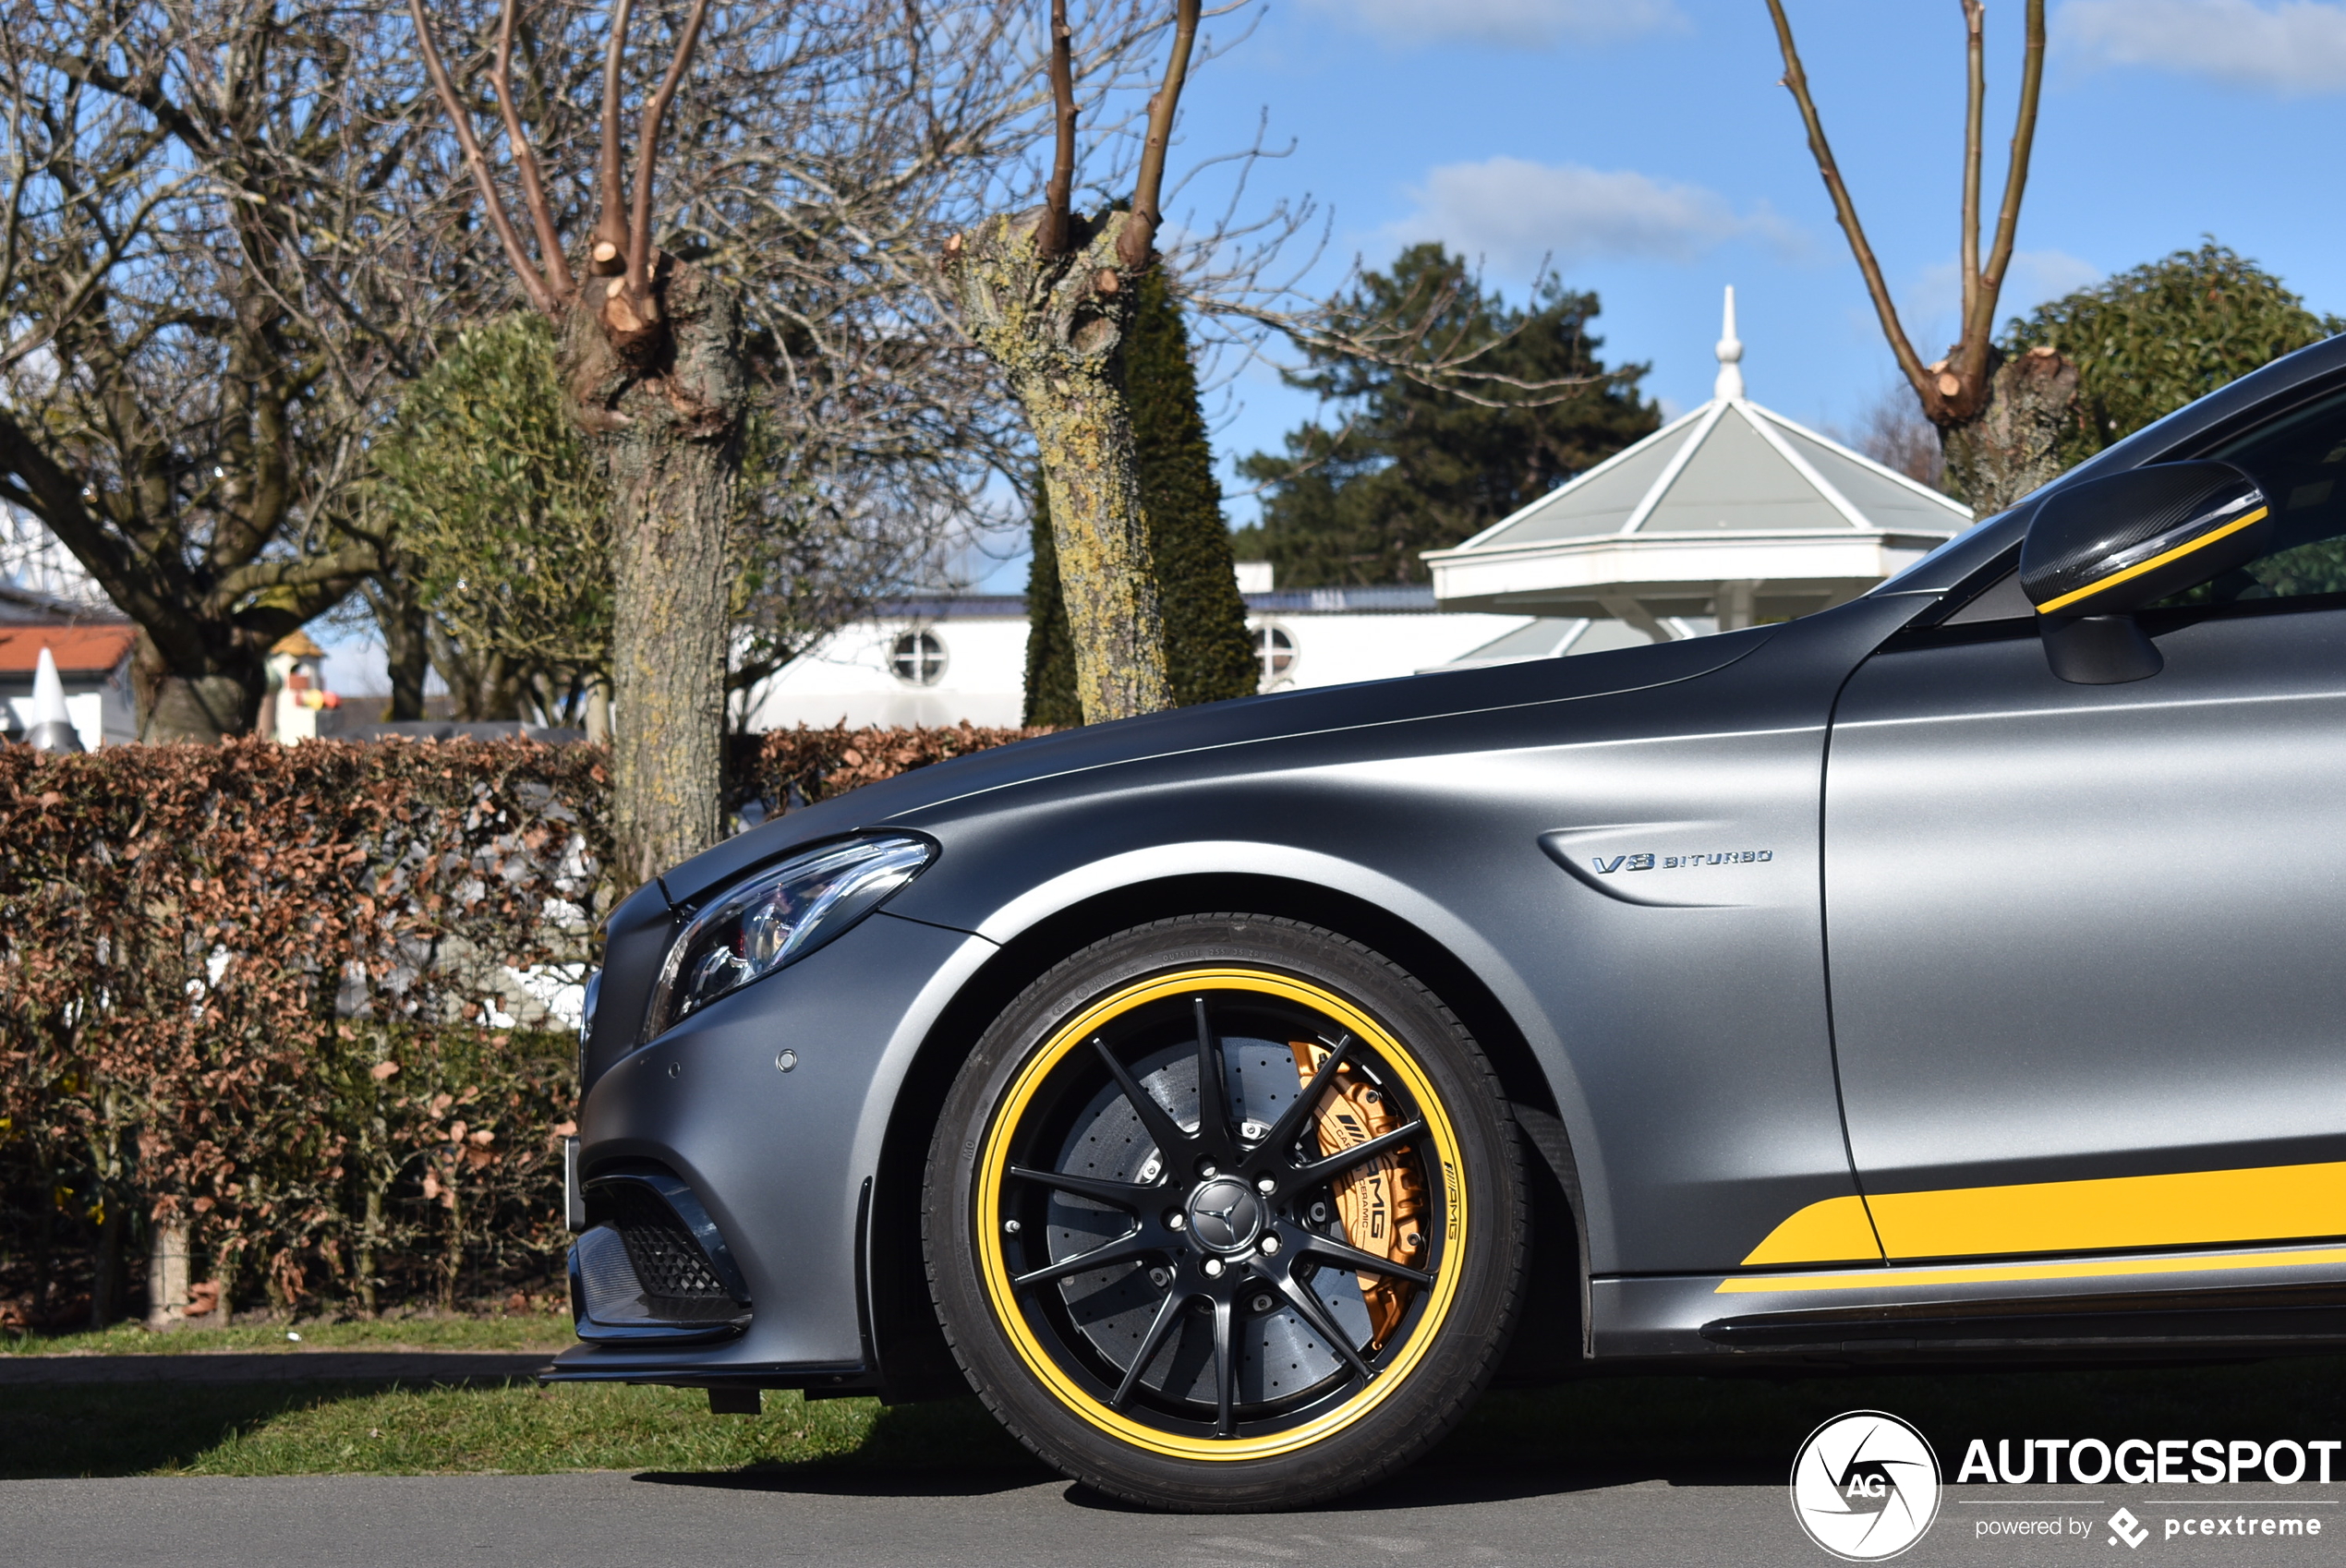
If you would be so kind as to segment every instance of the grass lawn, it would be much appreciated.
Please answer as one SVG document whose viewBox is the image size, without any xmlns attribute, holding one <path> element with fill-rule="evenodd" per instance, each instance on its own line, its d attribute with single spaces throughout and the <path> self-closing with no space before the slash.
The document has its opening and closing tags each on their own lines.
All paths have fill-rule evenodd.
<svg viewBox="0 0 2346 1568">
<path fill-rule="evenodd" d="M 0 1477 L 160 1474 L 249 1476 L 303 1474 L 536 1473 L 587 1469 L 712 1471 L 756 1465 L 844 1462 L 913 1466 L 1032 1464 L 972 1400 L 885 1411 L 870 1399 L 806 1402 L 795 1393 L 768 1393 L 761 1417 L 711 1417 L 703 1392 L 607 1385 L 538 1386 L 518 1381 L 500 1387 L 408 1389 L 326 1385 L 54 1385 L 9 1388 L 0 1431 Z"/>
<path fill-rule="evenodd" d="M 1042 1470 L 969 1399 L 884 1410 L 870 1399 L 816 1401 L 769 1392 L 761 1417 L 712 1417 L 700 1392 L 587 1385 L 542 1388 L 520 1381 L 500 1387 L 405 1390 L 308 1384 L 10 1387 L 0 1426 L 0 1476 L 514 1472 L 605 1468 L 704 1472 L 769 1466 Z M 1918 1424 L 1953 1473 L 1970 1440 L 2048 1436 L 2259 1438 L 2346 1435 L 2346 1359 L 2328 1357 L 2215 1367 L 1844 1378 L 1603 1378 L 1558 1388 L 1493 1393 L 1429 1461 L 1439 1466 L 1781 1481 L 1799 1440 L 1825 1417 L 1855 1408 L 1884 1408 Z"/>
<path fill-rule="evenodd" d="M 518 1312 L 485 1318 L 424 1316 L 340 1321 L 317 1320 L 241 1324 L 222 1328 L 184 1328 L 157 1334 L 130 1321 L 102 1331 L 54 1335 L 0 1334 L 0 1355 L 47 1355 L 68 1354 L 134 1355 L 315 1350 L 558 1351 L 576 1344 L 568 1313 Z"/>
</svg>

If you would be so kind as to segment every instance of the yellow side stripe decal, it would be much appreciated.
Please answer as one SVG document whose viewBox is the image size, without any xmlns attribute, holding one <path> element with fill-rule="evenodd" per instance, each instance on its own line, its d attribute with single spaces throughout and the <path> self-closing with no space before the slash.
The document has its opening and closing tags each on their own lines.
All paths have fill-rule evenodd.
<svg viewBox="0 0 2346 1568">
<path fill-rule="evenodd" d="M 1887 1256 L 1893 1260 L 2186 1247 L 2346 1236 L 2346 1163 L 2328 1163 L 1929 1191 L 1870 1195 L 1867 1202 Z"/>
<path fill-rule="evenodd" d="M 1880 1258 L 1889 1260 L 2097 1252 L 2324 1238 L 2346 1235 L 2346 1161 L 2301 1164 L 1843 1197 L 1809 1204 L 1784 1220 L 1742 1261 L 1745 1267 L 1845 1263 Z"/>
<path fill-rule="evenodd" d="M 1745 1267 L 1881 1260 L 1883 1255 L 1862 1198 L 1853 1194 L 1808 1204 L 1780 1224 L 1742 1262 Z"/>
<path fill-rule="evenodd" d="M 2041 615 L 2054 613 L 2083 598 L 2147 573 L 2219 540 L 2253 525 L 2267 515 L 2268 507 L 2260 507 L 2219 529 L 2072 591 L 2037 608 Z"/>
<path fill-rule="evenodd" d="M 2179 1256 L 2164 1258 L 2098 1259 L 2050 1263 L 1922 1268 L 1880 1268 L 1824 1273 L 1735 1276 L 1715 1286 L 1714 1294 L 1772 1294 L 2050 1280 L 2141 1276 L 2346 1264 L 2346 1248 L 2331 1248 L 2255 1253 Z"/>
</svg>

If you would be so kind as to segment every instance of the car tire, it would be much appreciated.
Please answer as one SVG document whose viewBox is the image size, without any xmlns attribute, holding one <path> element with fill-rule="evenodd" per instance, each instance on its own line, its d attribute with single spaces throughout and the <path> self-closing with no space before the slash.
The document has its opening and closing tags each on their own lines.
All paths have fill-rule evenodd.
<svg viewBox="0 0 2346 1568">
<path fill-rule="evenodd" d="M 1111 935 L 1068 958 L 1032 983 L 987 1029 L 949 1093 L 931 1145 L 924 1202 L 924 1243 L 932 1294 L 945 1333 L 969 1381 L 1008 1429 L 1046 1461 L 1104 1494 L 1148 1506 L 1197 1513 L 1297 1508 L 1364 1487 L 1426 1451 L 1465 1416 L 1507 1348 L 1530 1245 L 1527 1199 L 1515 1131 L 1498 1080 L 1460 1020 L 1401 967 L 1339 934 L 1271 916 L 1212 913 L 1161 921 Z"/>
</svg>

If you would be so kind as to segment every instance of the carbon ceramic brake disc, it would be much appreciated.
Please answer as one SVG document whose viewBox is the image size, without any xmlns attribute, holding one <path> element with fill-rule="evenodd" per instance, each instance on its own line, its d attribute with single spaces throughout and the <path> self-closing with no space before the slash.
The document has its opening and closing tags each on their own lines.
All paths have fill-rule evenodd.
<svg viewBox="0 0 2346 1568">
<path fill-rule="evenodd" d="M 1288 1401 L 1337 1376 L 1345 1369 L 1336 1352 L 1278 1299 L 1267 1283 L 1255 1297 L 1242 1298 L 1238 1335 L 1238 1403 L 1256 1405 Z M 1127 1369 L 1164 1295 L 1144 1263 L 1125 1261 L 1068 1278 L 1058 1288 L 1076 1328 L 1119 1373 Z M 1079 1112 L 1056 1162 L 1058 1169 L 1116 1181 L 1155 1180 L 1157 1152 L 1130 1104 L 1108 1083 Z M 1227 1036 L 1221 1043 L 1236 1119 L 1249 1138 L 1261 1137 L 1300 1091 L 1294 1058 L 1287 1042 Z M 1143 1377 L 1144 1386 L 1211 1411 L 1215 1405 L 1210 1339 L 1202 1312 L 1195 1329 L 1170 1339 Z M 1114 1239 L 1130 1226 L 1124 1211 L 1055 1191 L 1048 1208 L 1047 1254 L 1055 1262 Z M 1131 1062 L 1134 1077 L 1187 1128 L 1197 1126 L 1196 1046 L 1184 1041 Z M 1311 1282 L 1336 1322 L 1359 1346 L 1371 1337 L 1370 1313 L 1354 1272 L 1322 1267 Z"/>
</svg>

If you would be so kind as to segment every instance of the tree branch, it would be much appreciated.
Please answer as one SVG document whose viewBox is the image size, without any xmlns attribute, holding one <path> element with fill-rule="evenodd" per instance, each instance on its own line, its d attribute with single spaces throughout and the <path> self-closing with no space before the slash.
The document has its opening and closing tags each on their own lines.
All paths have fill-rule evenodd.
<svg viewBox="0 0 2346 1568">
<path fill-rule="evenodd" d="M 1966 343 L 1979 292 L 1979 212 L 1985 83 L 1984 56 L 1984 0 L 1962 0 L 1966 34 L 1966 103 L 1959 261 L 1961 282 L 1960 310 Z"/>
<path fill-rule="evenodd" d="M 1792 92 L 1803 118 L 1813 156 L 1860 270 L 1894 356 L 1928 408 L 1939 407 L 1941 392 L 1906 337 L 1877 260 L 1867 239 L 1827 140 L 1781 0 L 1767 0 L 1785 65 L 1784 86 Z"/>
<path fill-rule="evenodd" d="M 1046 259 L 1064 255 L 1069 247 L 1071 224 L 1071 196 L 1076 153 L 1077 109 L 1073 89 L 1070 36 L 1066 0 L 1052 0 L 1050 52 L 1048 72 L 1055 110 L 1056 138 L 1053 169 L 1046 187 L 1044 225 L 1037 248 Z"/>
<path fill-rule="evenodd" d="M 649 300 L 649 267 L 653 230 L 651 217 L 655 167 L 662 123 L 682 79 L 688 69 L 707 14 L 708 0 L 695 0 L 666 73 L 645 112 L 637 153 L 627 272 L 630 290 L 645 301 Z"/>
<path fill-rule="evenodd" d="M 1985 375 L 1996 303 L 2012 255 L 2032 151 L 2039 101 L 2046 43 L 2045 0 L 2027 0 L 2022 86 L 2004 190 L 1992 247 L 1983 270 L 1980 295 L 1973 318 L 1965 323 L 1965 376 Z"/>
<path fill-rule="evenodd" d="M 595 276 L 612 277 L 625 271 L 630 247 L 620 143 L 621 70 L 631 12 L 631 0 L 613 0 L 604 70 L 598 183 L 598 209 L 590 258 L 590 271 Z"/>
<path fill-rule="evenodd" d="M 1161 220 L 1159 207 L 1167 153 L 1199 22 L 1201 0 L 1177 0 L 1175 32 L 1162 87 L 1152 98 L 1148 109 L 1148 128 L 1136 185 L 1131 218 L 1119 237 L 1119 257 L 1128 268 L 1139 269 L 1147 263 Z"/>
<path fill-rule="evenodd" d="M 42 52 L 30 56 L 60 74 L 144 109 L 192 152 L 208 159 L 216 153 L 216 143 L 200 122 L 165 96 L 154 78 L 127 78 L 108 71 L 90 58 L 80 55 Z"/>
<path fill-rule="evenodd" d="M 138 622 L 167 655 L 193 662 L 202 656 L 201 633 L 185 610 L 182 597 L 156 578 L 164 562 L 127 548 L 84 502 L 82 488 L 12 416 L 0 410 L 0 470 L 20 481 L 8 498 L 34 513 L 99 585 L 115 605 Z"/>
<path fill-rule="evenodd" d="M 104 284 L 159 208 L 177 197 L 197 179 L 191 175 L 175 179 L 147 194 L 127 220 L 115 224 L 96 223 L 103 250 L 65 291 L 42 320 L 0 349 L 0 373 L 7 370 L 44 345 L 80 317 L 85 309 L 103 296 Z"/>
<path fill-rule="evenodd" d="M 511 60 L 520 0 L 506 0 L 501 20 L 493 84 L 538 245 L 544 271 L 555 293 L 567 297 L 575 286 L 543 186 L 538 160 L 514 104 L 511 89 Z"/>
<path fill-rule="evenodd" d="M 289 559 L 276 557 L 255 561 L 221 576 L 212 597 L 228 609 L 247 595 L 272 588 L 326 587 L 381 570 L 381 553 L 370 542 L 352 542 L 331 553 Z"/>
<path fill-rule="evenodd" d="M 557 315 L 561 302 L 531 262 L 512 223 L 470 123 L 468 112 L 454 90 L 435 43 L 420 0 L 407 0 L 429 78 L 455 132 L 464 156 L 488 210 L 489 217 L 532 306 L 550 318 Z"/>
</svg>

